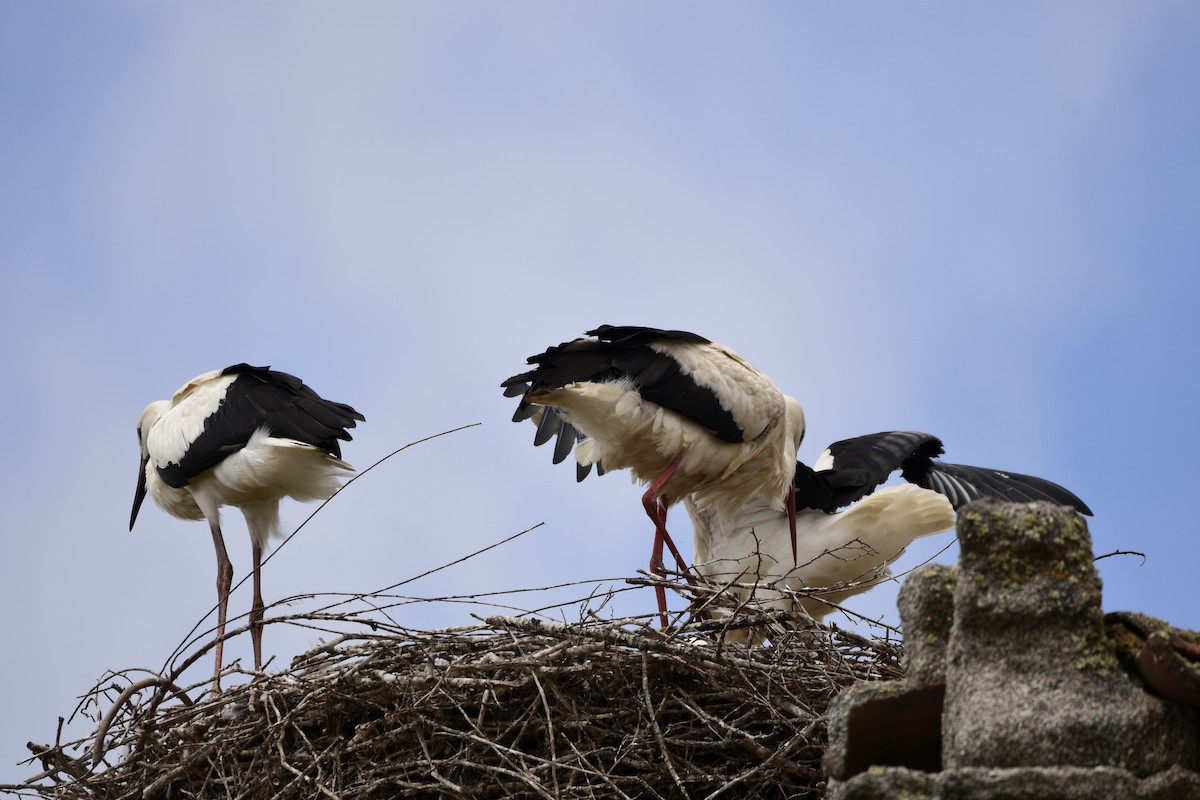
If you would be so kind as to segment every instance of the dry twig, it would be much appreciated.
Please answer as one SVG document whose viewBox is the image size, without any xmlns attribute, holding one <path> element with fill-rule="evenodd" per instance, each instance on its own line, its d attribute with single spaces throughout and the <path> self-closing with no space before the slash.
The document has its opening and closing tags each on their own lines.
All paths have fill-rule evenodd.
<svg viewBox="0 0 1200 800">
<path fill-rule="evenodd" d="M 161 702 L 148 714 L 149 699 L 124 705 L 101 755 L 113 766 L 98 772 L 74 769 L 57 750 L 56 784 L 44 779 L 29 789 L 52 798 L 279 797 L 374 798 L 393 797 L 546 798 L 623 797 L 819 797 L 823 782 L 819 761 L 826 737 L 821 717 L 831 696 L 852 682 L 899 677 L 899 647 L 833 629 L 781 637 L 769 648 L 725 645 L 717 622 L 692 622 L 666 632 L 632 620 L 548 623 L 526 617 L 490 616 L 476 626 L 437 631 L 352 632 L 301 655 L 287 669 L 191 706 Z"/>
<path fill-rule="evenodd" d="M 826 739 L 824 716 L 830 698 L 855 681 L 900 678 L 900 646 L 784 614 L 765 614 L 743 606 L 719 587 L 646 576 L 618 589 L 592 581 L 505 594 L 580 587 L 581 597 L 531 610 L 518 609 L 490 593 L 427 599 L 393 593 L 402 583 L 373 593 L 285 598 L 275 610 L 303 599 L 321 600 L 314 611 L 267 617 L 265 623 L 299 625 L 334 637 L 294 659 L 289 667 L 190 705 L 187 696 L 208 682 L 178 688 L 179 676 L 213 644 L 198 638 L 174 652 L 161 672 L 135 683 L 131 669 L 108 677 L 84 696 L 79 711 L 111 710 L 99 726 L 108 736 L 32 747 L 44 770 L 21 787 L 0 786 L 24 795 L 55 799 L 252 798 L 340 798 L 344 800 L 403 797 L 512 798 L 820 797 L 824 786 L 820 762 Z M 650 626 L 647 616 L 605 620 L 599 614 L 615 593 L 653 584 L 664 585 L 691 600 L 694 608 L 738 610 L 732 621 L 685 619 L 666 631 Z M 494 610 L 469 626 L 413 631 L 396 622 L 395 608 L 428 602 L 465 603 Z M 753 626 L 772 646 L 747 648 L 726 641 L 731 628 Z M 90 767 L 94 740 L 98 767 Z"/>
</svg>

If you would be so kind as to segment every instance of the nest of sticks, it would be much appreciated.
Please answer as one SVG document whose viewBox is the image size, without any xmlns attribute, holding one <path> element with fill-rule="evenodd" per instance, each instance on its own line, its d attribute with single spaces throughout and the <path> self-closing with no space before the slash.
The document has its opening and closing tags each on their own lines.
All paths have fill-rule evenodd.
<svg viewBox="0 0 1200 800">
<path fill-rule="evenodd" d="M 692 618 L 663 631 L 644 618 L 605 620 L 583 613 L 578 623 L 549 622 L 530 616 L 487 616 L 470 626 L 420 632 L 356 618 L 352 629 L 294 659 L 290 666 L 194 703 L 186 696 L 204 691 L 205 683 L 180 691 L 154 679 L 120 705 L 104 740 L 95 743 L 98 768 L 86 757 L 94 739 L 35 749 L 45 771 L 21 792 L 48 798 L 355 798 L 448 797 L 452 798 L 821 797 L 824 787 L 821 759 L 826 743 L 824 716 L 830 698 L 854 682 L 901 678 L 900 645 L 784 616 L 740 615 L 732 623 Z M 725 641 L 731 629 L 748 624 L 767 634 L 772 645 L 749 647 Z M 95 709 L 113 707 L 115 686 L 111 680 L 88 699 Z M 668 583 L 679 592 L 693 589 L 685 584 Z"/>
</svg>

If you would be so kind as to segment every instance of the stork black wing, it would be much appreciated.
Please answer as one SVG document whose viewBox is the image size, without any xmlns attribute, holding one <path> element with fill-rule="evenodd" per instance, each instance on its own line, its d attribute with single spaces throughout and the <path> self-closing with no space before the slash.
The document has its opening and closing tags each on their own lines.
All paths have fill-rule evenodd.
<svg viewBox="0 0 1200 800">
<path fill-rule="evenodd" d="M 666 340 L 673 340 L 698 344 L 707 344 L 712 343 L 709 339 L 687 331 L 661 329 L 641 326 L 620 326 L 602 325 L 595 329 L 585 333 L 589 336 L 593 336 L 602 341 L 625 346 L 645 345 Z"/>
<path fill-rule="evenodd" d="M 956 510 L 975 499 L 990 497 L 1018 502 L 1044 500 L 1072 507 L 1086 515 L 1093 513 L 1084 502 L 1064 487 L 1041 478 L 1007 471 L 945 463 L 937 460 L 944 450 L 940 439 L 925 433 L 906 431 L 877 433 L 836 442 L 828 448 L 832 464 L 831 469 L 816 471 L 798 463 L 796 478 L 797 508 L 815 508 L 831 513 L 869 494 L 899 468 L 905 481 L 944 494 Z"/>
<path fill-rule="evenodd" d="M 796 508 L 813 508 L 831 513 L 864 497 L 888 479 L 891 473 L 912 462 L 927 463 L 942 452 L 943 446 L 938 438 L 925 433 L 906 431 L 876 433 L 839 441 L 829 446 L 827 450 L 832 463 L 829 469 L 814 470 L 798 462 L 796 477 Z"/>
<path fill-rule="evenodd" d="M 557 435 L 555 462 L 560 461 L 583 435 L 562 420 L 559 410 L 539 406 L 528 399 L 532 394 L 582 382 L 606 382 L 627 379 L 635 385 L 642 398 L 679 414 L 697 423 L 725 442 L 736 443 L 743 441 L 744 434 L 729 411 L 723 408 L 710 388 L 698 385 L 692 377 L 683 373 L 678 362 L 668 354 L 657 352 L 650 345 L 655 342 L 672 341 L 706 345 L 710 341 L 690 332 L 641 327 L 605 325 L 588 332 L 590 339 L 578 339 L 558 345 L 527 359 L 534 368 L 503 381 L 505 397 L 521 396 L 513 421 L 531 418 L 543 408 L 534 444 L 540 444 Z M 580 481 L 587 473 L 585 468 L 579 475 Z"/>
<path fill-rule="evenodd" d="M 1006 471 L 932 461 L 926 464 L 906 466 L 902 477 L 915 484 L 939 492 L 947 497 L 956 510 L 970 501 L 984 497 L 990 497 L 1017 502 L 1030 502 L 1042 500 L 1073 507 L 1082 514 L 1092 516 L 1092 511 L 1080 498 L 1062 486 L 1042 478 Z"/>
<path fill-rule="evenodd" d="M 273 436 L 301 441 L 319 448 L 336 457 L 341 457 L 340 442 L 353 439 L 347 430 L 366 418 L 349 405 L 325 400 L 295 376 L 261 367 L 238 364 L 223 370 L 222 375 L 236 375 L 220 404 L 205 420 L 203 431 L 191 444 L 178 465 L 169 465 L 158 470 L 164 481 L 177 488 L 244 447 L 256 430 L 265 426 Z"/>
</svg>

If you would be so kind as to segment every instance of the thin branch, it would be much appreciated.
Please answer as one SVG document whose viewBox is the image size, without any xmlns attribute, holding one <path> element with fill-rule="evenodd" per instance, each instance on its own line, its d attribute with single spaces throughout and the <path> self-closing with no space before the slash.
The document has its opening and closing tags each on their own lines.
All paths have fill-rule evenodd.
<svg viewBox="0 0 1200 800">
<path fill-rule="evenodd" d="M 1145 553 L 1138 551 L 1134 551 L 1114 550 L 1114 551 L 1094 557 L 1093 562 L 1115 556 L 1132 555 L 1141 557 L 1141 564 L 1138 566 L 1144 566 L 1148 557 Z"/>
<path fill-rule="evenodd" d="M 324 500 L 277 546 L 262 561 L 260 567 L 264 566 L 303 529 L 307 526 L 310 521 L 331 502 L 352 484 L 388 460 L 414 446 L 470 428 L 482 425 L 482 423 L 471 423 L 422 438 L 404 445 L 389 453 L 351 477 L 328 498 Z M 165 672 L 180 652 L 190 645 L 191 638 L 211 615 L 218 610 L 219 606 L 214 604 L 196 623 L 166 660 L 160 672 Z M 249 572 L 230 589 L 231 595 L 253 576 Z"/>
</svg>

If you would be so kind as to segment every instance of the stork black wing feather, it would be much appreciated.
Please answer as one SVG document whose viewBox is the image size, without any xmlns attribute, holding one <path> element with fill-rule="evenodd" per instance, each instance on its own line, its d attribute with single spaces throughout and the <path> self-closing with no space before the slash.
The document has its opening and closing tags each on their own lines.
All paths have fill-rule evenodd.
<svg viewBox="0 0 1200 800">
<path fill-rule="evenodd" d="M 557 413 L 551 408 L 544 409 L 534 437 L 534 446 L 540 446 L 546 442 L 555 435 L 560 433 L 561 425 L 561 421 Z"/>
<path fill-rule="evenodd" d="M 956 510 L 976 499 L 990 497 L 1017 502 L 1048 501 L 1072 507 L 1086 515 L 1093 513 L 1085 503 L 1064 487 L 1045 479 L 1013 472 L 942 462 L 936 459 L 944 452 L 941 440 L 929 434 L 910 431 L 893 431 L 866 435 L 837 442 L 827 448 L 833 464 L 828 470 L 815 471 L 801 464 L 797 467 L 796 480 L 797 507 L 819 509 L 831 513 L 869 495 L 898 468 L 906 481 L 944 495 Z"/>
<path fill-rule="evenodd" d="M 711 389 L 698 385 L 692 377 L 683 373 L 678 362 L 668 354 L 658 352 L 646 345 L 614 353 L 613 366 L 618 375 L 629 378 L 637 385 L 639 393 L 643 399 L 675 412 L 707 429 L 723 441 L 736 444 L 744 441 L 744 434 L 729 411 L 723 407 Z"/>
<path fill-rule="evenodd" d="M 795 505 L 798 510 L 809 509 L 815 509 L 833 513 L 838 507 L 834 498 L 834 489 L 830 481 L 827 471 L 816 471 L 807 465 L 798 461 L 794 478 Z"/>
<path fill-rule="evenodd" d="M 644 345 L 665 340 L 672 340 L 700 344 L 712 343 L 709 339 L 687 331 L 662 329 L 638 326 L 620 326 L 602 325 L 597 328 L 587 332 L 587 336 L 594 336 L 602 341 L 623 345 Z"/>
<path fill-rule="evenodd" d="M 817 508 L 831 513 L 866 496 L 887 480 L 891 473 L 910 462 L 924 463 L 942 452 L 942 443 L 938 438 L 928 434 L 910 431 L 892 431 L 871 434 L 838 441 L 826 448 L 833 463 L 829 469 L 816 471 L 798 466 L 796 501 L 798 508 Z M 814 473 L 802 481 L 800 475 L 805 472 Z"/>
<path fill-rule="evenodd" d="M 571 425 L 565 422 L 561 422 L 558 440 L 556 442 L 553 457 L 553 464 L 561 463 L 571 452 L 576 442 L 582 438 L 581 434 Z"/>
<path fill-rule="evenodd" d="M 265 426 L 273 436 L 300 441 L 322 449 L 336 457 L 341 457 L 339 440 L 352 440 L 348 430 L 366 418 L 348 405 L 325 400 L 294 375 L 239 363 L 223 371 L 223 375 L 237 375 L 236 379 L 229 385 L 218 409 L 205 420 L 203 432 L 193 441 L 175 471 L 190 479 L 213 467 L 225 458 L 244 447 L 256 430 Z"/>
<path fill-rule="evenodd" d="M 1072 507 L 1084 515 L 1092 515 L 1090 508 L 1076 495 L 1060 485 L 1038 477 L 1002 470 L 939 462 L 933 462 L 925 474 L 917 474 L 912 477 L 906 471 L 903 477 L 918 485 L 938 491 L 949 498 L 956 509 L 975 499 L 990 497 L 1017 502 L 1047 501 Z"/>
<path fill-rule="evenodd" d="M 667 341 L 706 344 L 710 341 L 690 332 L 631 326 L 611 326 L 605 325 L 588 332 L 591 339 L 578 339 L 555 346 L 527 359 L 534 368 L 506 379 L 501 385 L 506 397 L 521 396 L 512 420 L 519 421 L 532 417 L 541 407 L 531 400 L 540 392 L 551 391 L 575 383 L 602 383 L 626 379 L 635 385 L 642 398 L 694 421 L 724 441 L 734 443 L 743 442 L 744 435 L 729 411 L 723 408 L 711 390 L 698 385 L 692 377 L 683 373 L 678 362 L 671 355 L 654 350 L 650 344 Z M 583 435 L 572 427 L 564 428 L 559 425 L 554 461 L 558 462 Z M 534 444 L 544 443 L 552 435 L 549 428 L 560 415 L 556 410 L 553 417 L 542 416 Z M 590 471 L 582 468 L 577 476 L 580 481 Z"/>
</svg>

